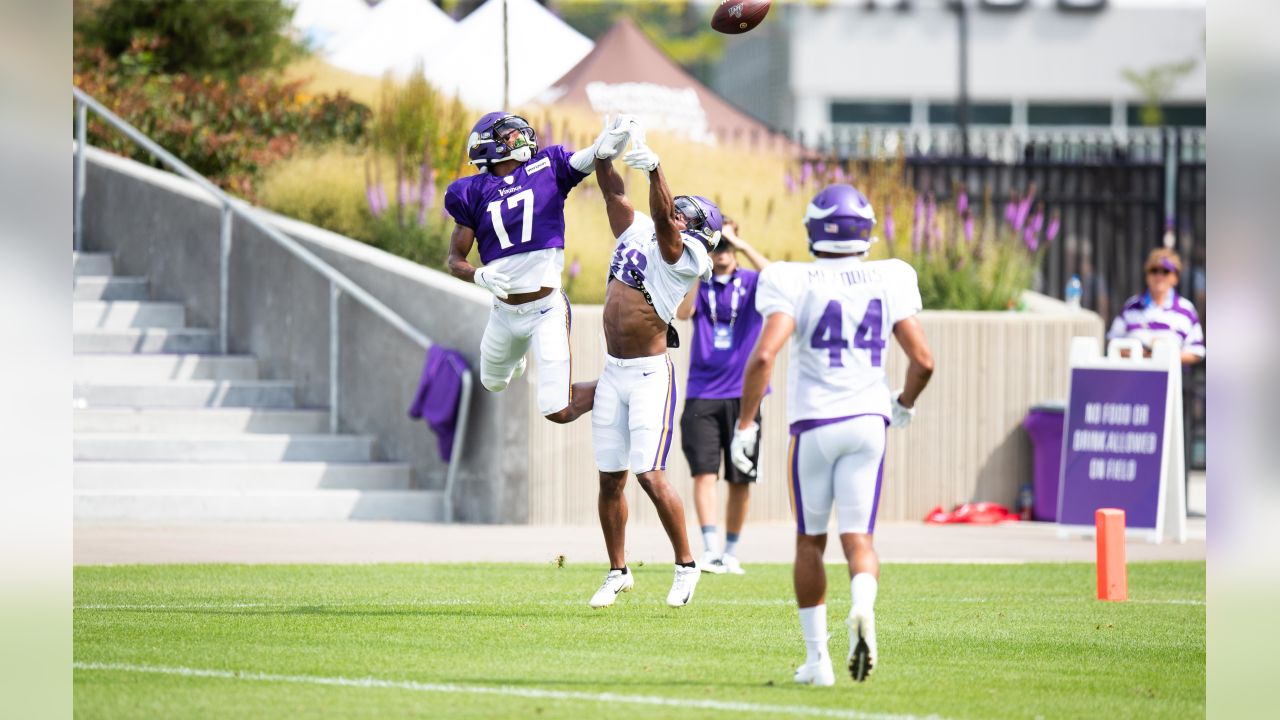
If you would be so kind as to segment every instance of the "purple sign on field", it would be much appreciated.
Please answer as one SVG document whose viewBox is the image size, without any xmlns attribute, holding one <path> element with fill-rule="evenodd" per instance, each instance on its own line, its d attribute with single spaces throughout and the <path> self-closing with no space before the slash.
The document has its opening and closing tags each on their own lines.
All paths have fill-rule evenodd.
<svg viewBox="0 0 1280 720">
<path fill-rule="evenodd" d="M 1156 528 L 1159 504 L 1166 407 L 1169 375 L 1162 371 L 1081 369 L 1072 369 L 1069 404 L 1064 433 L 1063 463 L 1058 522 L 1069 525 L 1093 525 L 1098 508 L 1119 508 L 1125 511 L 1127 528 Z"/>
</svg>

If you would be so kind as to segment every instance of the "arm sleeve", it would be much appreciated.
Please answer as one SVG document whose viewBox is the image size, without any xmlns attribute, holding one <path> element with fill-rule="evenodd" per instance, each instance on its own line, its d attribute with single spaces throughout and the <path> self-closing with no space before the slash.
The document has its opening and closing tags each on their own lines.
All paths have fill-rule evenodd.
<svg viewBox="0 0 1280 720">
<path fill-rule="evenodd" d="M 550 160 L 555 172 L 556 181 L 561 194 L 566 196 L 574 187 L 587 177 L 588 173 L 580 171 L 572 164 L 570 152 L 562 145 L 554 145 L 547 148 L 547 156 Z M 588 147 L 582 152 L 587 152 L 594 164 L 594 155 Z"/>
<path fill-rule="evenodd" d="M 914 268 L 902 261 L 898 261 L 895 265 L 895 276 L 889 285 L 889 326 L 891 327 L 900 321 L 918 314 L 922 309 L 922 300 L 919 290 L 917 274 Z"/>
<path fill-rule="evenodd" d="M 762 271 L 758 279 L 756 290 L 755 306 L 758 313 L 765 318 L 775 313 L 781 312 L 795 318 L 797 314 L 794 297 L 787 283 L 786 263 L 779 262 L 772 264 Z"/>
<path fill-rule="evenodd" d="M 457 224 L 476 231 L 477 225 L 470 211 L 469 205 L 465 197 L 465 188 L 455 182 L 447 188 L 444 200 L 445 209 Z"/>
<path fill-rule="evenodd" d="M 569 158 L 569 164 L 572 169 L 584 175 L 589 175 L 594 171 L 595 159 L 594 147 L 588 146 L 572 153 Z"/>
</svg>

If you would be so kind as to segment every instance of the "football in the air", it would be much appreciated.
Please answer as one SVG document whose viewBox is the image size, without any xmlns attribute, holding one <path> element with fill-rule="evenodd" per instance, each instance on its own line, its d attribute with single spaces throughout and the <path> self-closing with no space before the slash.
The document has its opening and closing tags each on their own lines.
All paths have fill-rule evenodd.
<svg viewBox="0 0 1280 720">
<path fill-rule="evenodd" d="M 710 24 L 713 29 L 719 32 L 727 34 L 737 34 L 744 33 L 754 28 L 762 22 L 769 11 L 771 4 L 771 0 L 722 0 L 712 16 Z"/>
</svg>

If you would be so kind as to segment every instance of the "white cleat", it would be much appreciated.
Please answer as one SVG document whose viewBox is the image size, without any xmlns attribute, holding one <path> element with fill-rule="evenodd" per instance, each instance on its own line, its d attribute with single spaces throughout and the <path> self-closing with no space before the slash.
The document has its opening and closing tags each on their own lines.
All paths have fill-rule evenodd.
<svg viewBox="0 0 1280 720">
<path fill-rule="evenodd" d="M 673 584 L 667 598 L 667 604 L 672 607 L 680 607 L 688 604 L 693 596 L 695 588 L 702 572 L 696 563 L 690 568 L 676 565 Z"/>
<path fill-rule="evenodd" d="M 704 555 L 702 559 L 698 564 L 702 572 L 713 574 L 723 574 L 727 571 L 720 555 L 707 551 Z"/>
<path fill-rule="evenodd" d="M 876 666 L 876 644 L 873 611 L 863 612 L 852 610 L 847 620 L 850 641 L 849 664 L 850 673 L 854 680 L 861 682 L 866 680 Z"/>
<path fill-rule="evenodd" d="M 834 673 L 830 658 L 824 654 L 821 660 L 811 663 L 806 663 L 797 668 L 793 680 L 797 683 L 824 687 L 834 685 L 835 681 Z"/>
<path fill-rule="evenodd" d="M 745 571 L 742 567 L 740 562 L 734 555 L 726 554 L 721 556 L 720 561 L 728 574 L 740 575 L 744 575 Z"/>
<path fill-rule="evenodd" d="M 634 587 L 634 577 L 632 573 L 611 569 L 607 574 L 605 579 L 601 586 L 592 597 L 588 604 L 593 608 L 601 608 L 611 606 L 621 592 L 628 592 Z"/>
</svg>

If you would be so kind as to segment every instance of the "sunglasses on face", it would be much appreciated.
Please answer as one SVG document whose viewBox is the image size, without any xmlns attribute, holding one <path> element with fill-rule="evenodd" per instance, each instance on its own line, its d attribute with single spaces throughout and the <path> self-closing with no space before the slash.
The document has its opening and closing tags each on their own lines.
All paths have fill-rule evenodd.
<svg viewBox="0 0 1280 720">
<path fill-rule="evenodd" d="M 1147 275 L 1167 275 L 1172 274 L 1173 271 L 1163 267 L 1154 267 L 1146 269 Z"/>
</svg>

